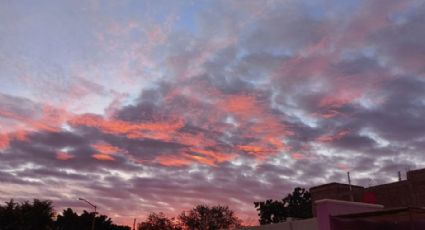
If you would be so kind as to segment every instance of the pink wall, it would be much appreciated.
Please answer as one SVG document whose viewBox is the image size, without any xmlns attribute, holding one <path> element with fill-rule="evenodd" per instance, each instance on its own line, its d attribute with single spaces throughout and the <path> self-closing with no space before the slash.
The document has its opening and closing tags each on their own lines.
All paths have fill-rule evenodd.
<svg viewBox="0 0 425 230">
<path fill-rule="evenodd" d="M 356 202 L 341 201 L 339 200 L 324 199 L 322 200 L 315 201 L 316 207 L 317 218 L 319 226 L 319 230 L 330 230 L 330 222 L 329 215 L 338 215 L 355 213 L 373 211 L 380 210 L 385 207 L 382 205 L 371 204 Z"/>
</svg>

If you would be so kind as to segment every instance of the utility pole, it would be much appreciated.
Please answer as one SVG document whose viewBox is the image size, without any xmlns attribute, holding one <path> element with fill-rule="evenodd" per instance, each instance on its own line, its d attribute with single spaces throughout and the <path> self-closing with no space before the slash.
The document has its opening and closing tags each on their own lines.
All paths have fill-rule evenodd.
<svg viewBox="0 0 425 230">
<path fill-rule="evenodd" d="M 349 185 L 350 201 L 352 201 L 353 203 L 354 200 L 352 192 L 352 187 L 351 183 L 350 172 L 347 172 L 347 176 Z"/>
<path fill-rule="evenodd" d="M 96 212 L 97 206 L 94 205 L 87 200 L 82 198 L 78 198 L 78 199 L 87 203 L 94 208 L 94 216 L 92 222 L 91 230 L 95 230 L 95 222 Z"/>
<path fill-rule="evenodd" d="M 133 226 L 133 230 L 136 230 L 136 226 L 135 228 L 136 224 L 136 218 L 134 218 Z"/>
</svg>

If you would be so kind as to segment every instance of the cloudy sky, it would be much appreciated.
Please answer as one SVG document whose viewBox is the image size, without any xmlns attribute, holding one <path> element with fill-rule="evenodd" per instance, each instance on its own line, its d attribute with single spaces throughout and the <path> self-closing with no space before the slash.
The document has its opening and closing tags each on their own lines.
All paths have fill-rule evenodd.
<svg viewBox="0 0 425 230">
<path fill-rule="evenodd" d="M 53 200 L 59 212 L 64 207 L 72 207 L 80 211 L 88 207 L 76 198 L 83 197 L 98 205 L 101 213 L 109 215 L 119 223 L 130 223 L 134 217 L 141 219 L 151 211 L 160 211 L 172 216 L 197 204 L 227 204 L 247 223 L 258 223 L 253 202 L 270 198 L 279 199 L 297 186 L 309 187 L 329 182 L 346 182 L 346 172 L 350 170 L 354 184 L 367 186 L 396 180 L 398 171 L 425 167 L 425 2 L 420 0 L 316 0 L 296 0 L 132 1 L 128 0 L 92 1 L 16 1 L 0 0 L 0 201 L 40 198 Z"/>
</svg>

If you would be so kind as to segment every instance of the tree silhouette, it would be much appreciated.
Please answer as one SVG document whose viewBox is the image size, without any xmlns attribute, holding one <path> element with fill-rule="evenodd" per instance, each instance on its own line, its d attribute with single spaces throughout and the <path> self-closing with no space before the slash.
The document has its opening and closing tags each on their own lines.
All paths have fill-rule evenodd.
<svg viewBox="0 0 425 230">
<path fill-rule="evenodd" d="M 157 213 L 152 213 L 148 216 L 147 220 L 142 222 L 138 224 L 138 230 L 181 230 L 182 228 L 176 221 L 174 218 L 169 219 L 161 212 Z"/>
<path fill-rule="evenodd" d="M 182 212 L 179 218 L 182 224 L 186 229 L 191 230 L 209 230 L 228 229 L 232 229 L 241 226 L 241 222 L 235 215 L 233 211 L 226 206 L 215 206 L 211 207 L 204 205 L 198 205 L 191 210 L 187 212 Z"/>
<path fill-rule="evenodd" d="M 74 229 L 83 230 L 90 230 L 94 214 L 93 212 L 90 213 L 84 210 L 81 215 L 76 214 L 70 207 L 62 212 L 62 214 L 57 216 L 56 227 L 57 230 L 76 230 Z M 120 226 L 113 224 L 112 220 L 108 217 L 104 215 L 100 215 L 95 217 L 95 230 L 130 230 L 130 228 L 126 226 Z"/>
<path fill-rule="evenodd" d="M 261 225 L 283 222 L 287 220 L 288 217 L 303 219 L 312 217 L 312 207 L 311 194 L 304 188 L 296 187 L 292 193 L 288 195 L 280 201 L 267 200 L 262 202 L 254 202 L 255 207 L 258 211 L 259 221 Z"/>
<path fill-rule="evenodd" d="M 26 201 L 22 203 L 17 203 L 12 200 L 6 203 L 5 207 L 0 205 L 0 230 L 48 230 L 53 229 L 53 225 L 54 223 L 53 218 L 54 214 L 52 204 L 50 201 L 42 201 L 34 199 L 32 203 Z"/>
<path fill-rule="evenodd" d="M 0 230 L 90 230 L 94 214 L 86 211 L 79 215 L 70 208 L 63 210 L 62 214 L 58 215 L 55 222 L 54 219 L 54 211 L 51 201 L 41 201 L 35 198 L 32 203 L 26 201 L 21 203 L 17 203 L 11 200 L 4 205 L 0 205 Z M 99 216 L 96 216 L 95 221 L 96 230 L 130 230 L 130 228 L 126 226 L 120 226 L 113 224 L 111 219 L 103 214 Z"/>
<path fill-rule="evenodd" d="M 67 208 L 69 209 L 63 210 L 62 215 L 58 215 L 57 217 L 56 224 L 56 229 L 59 230 L 68 230 L 81 229 L 81 226 L 78 214 L 74 212 L 71 208 Z"/>
<path fill-rule="evenodd" d="M 20 205 L 12 200 L 8 201 L 10 202 L 6 202 L 4 206 L 0 206 L 0 228 L 6 230 L 10 230 L 14 229 L 14 226 L 18 226 L 21 218 L 19 215 L 18 206 Z"/>
<path fill-rule="evenodd" d="M 283 201 L 287 203 L 288 215 L 288 217 L 292 217 L 302 219 L 311 218 L 312 216 L 312 206 L 311 195 L 308 190 L 298 187 L 296 188 L 295 188 L 292 194 L 288 194 L 286 198 L 285 197 Z"/>
</svg>

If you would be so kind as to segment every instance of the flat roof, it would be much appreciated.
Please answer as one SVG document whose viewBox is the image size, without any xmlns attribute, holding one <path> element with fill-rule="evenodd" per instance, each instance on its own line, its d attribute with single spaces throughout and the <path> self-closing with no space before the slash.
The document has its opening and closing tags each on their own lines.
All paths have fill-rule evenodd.
<svg viewBox="0 0 425 230">
<path fill-rule="evenodd" d="M 316 186 L 311 187 L 310 190 L 312 189 L 316 189 L 318 188 L 330 186 L 335 185 L 337 185 L 348 186 L 346 187 L 351 186 L 348 184 L 342 183 L 332 182 L 330 183 L 324 184 Z M 363 186 L 355 185 L 351 185 L 353 187 L 360 188 L 364 188 Z"/>
<path fill-rule="evenodd" d="M 396 208 L 386 209 L 375 211 L 370 211 L 358 213 L 346 214 L 341 215 L 337 215 L 334 217 L 345 218 L 359 218 L 370 217 L 383 216 L 391 214 L 404 213 L 408 212 L 421 213 L 425 213 L 425 209 L 420 207 L 399 207 L 401 208 Z"/>
<path fill-rule="evenodd" d="M 383 208 L 384 206 L 385 205 L 377 204 L 373 204 L 361 202 L 357 202 L 341 200 L 329 199 L 323 199 L 315 201 L 315 203 L 329 203 L 345 205 L 350 206 L 359 206 L 364 207 L 379 208 Z"/>
</svg>

